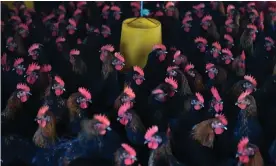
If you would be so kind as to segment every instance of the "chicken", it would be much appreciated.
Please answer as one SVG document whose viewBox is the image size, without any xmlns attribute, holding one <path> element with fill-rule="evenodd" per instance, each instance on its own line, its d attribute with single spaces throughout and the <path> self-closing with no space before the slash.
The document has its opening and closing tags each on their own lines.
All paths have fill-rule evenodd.
<svg viewBox="0 0 276 166">
<path fill-rule="evenodd" d="M 243 91 L 247 91 L 251 93 L 255 91 L 256 91 L 257 86 L 257 82 L 255 78 L 253 76 L 249 75 L 245 75 L 243 80 L 241 80 L 234 84 L 230 91 L 231 93 L 230 95 L 234 97 L 235 98 L 239 96 Z"/>
<path fill-rule="evenodd" d="M 205 68 L 209 78 L 207 85 L 207 87 L 209 87 L 216 86 L 220 91 L 224 91 L 224 87 L 225 83 L 227 80 L 227 73 L 225 69 L 217 65 L 215 65 L 212 63 L 207 63 Z"/>
<path fill-rule="evenodd" d="M 73 133 L 77 133 L 80 129 L 80 120 L 86 117 L 87 113 L 84 110 L 88 108 L 90 102 L 91 104 L 92 100 L 92 97 L 90 92 L 86 89 L 82 87 L 78 87 L 78 92 L 71 94 L 67 101 L 67 106 L 69 110 L 70 121 L 72 126 L 72 131 Z"/>
<path fill-rule="evenodd" d="M 246 63 L 245 64 L 246 56 L 244 51 L 242 51 L 242 53 L 233 60 L 232 65 L 232 71 L 235 72 L 236 76 L 240 77 L 245 75 Z"/>
<path fill-rule="evenodd" d="M 133 91 L 129 86 L 128 86 L 124 88 L 123 92 L 119 95 L 115 101 L 114 106 L 115 109 L 119 109 L 120 106 L 125 103 L 130 102 L 132 103 L 131 106 L 133 106 L 133 103 L 135 99 L 136 98 L 136 94 Z"/>
<path fill-rule="evenodd" d="M 60 135 L 60 133 L 65 133 L 65 126 L 68 121 L 68 113 L 66 105 L 66 101 L 62 96 L 62 95 L 65 91 L 65 85 L 64 81 L 60 77 L 56 75 L 51 83 L 47 88 L 43 97 L 43 99 L 44 105 L 48 105 L 50 107 L 49 110 L 50 111 L 53 113 L 56 119 L 57 125 L 57 131 Z"/>
<path fill-rule="evenodd" d="M 125 126 L 125 128 L 127 135 L 128 139 L 132 144 L 142 146 L 144 143 L 143 135 L 145 134 L 145 128 L 141 120 L 134 110 L 131 109 L 131 103 L 127 102 L 123 104 L 122 104 L 119 109 L 118 112 L 118 116 L 117 120 L 123 125 Z"/>
<path fill-rule="evenodd" d="M 186 66 L 188 62 L 187 57 L 185 55 L 181 54 L 180 50 L 176 50 L 173 56 L 173 61 L 174 65 L 178 66 L 182 68 Z"/>
<path fill-rule="evenodd" d="M 150 90 L 156 87 L 165 77 L 165 73 L 159 71 L 165 70 L 163 71 L 165 71 L 167 67 L 166 60 L 165 62 L 167 51 L 167 49 L 165 45 L 160 44 L 158 45 L 159 44 L 155 45 L 154 44 L 152 52 L 149 54 L 147 63 L 145 67 L 144 68 L 145 78 L 147 81 L 147 85 L 149 90 Z M 156 66 L 160 66 L 161 67 L 156 67 Z"/>
<path fill-rule="evenodd" d="M 122 143 L 120 149 L 119 147 L 117 151 L 116 151 L 114 155 L 115 165 L 116 166 L 127 165 L 125 166 L 133 165 L 137 160 L 136 156 L 136 152 L 135 149 L 134 149 L 129 145 L 125 143 Z"/>
<path fill-rule="evenodd" d="M 249 142 L 249 138 L 247 137 L 243 137 L 238 144 L 237 148 L 237 152 L 236 157 L 238 157 L 239 158 L 238 165 L 245 164 L 243 165 L 252 166 L 264 166 L 264 162 L 261 154 L 257 146 Z"/>
<path fill-rule="evenodd" d="M 225 129 L 226 131 L 228 122 L 224 115 L 222 114 L 216 114 L 214 118 L 208 119 L 206 120 L 201 122 L 193 127 L 192 132 L 193 138 L 204 146 L 211 148 L 213 147 L 215 138 L 215 135 L 219 135 L 223 133 Z"/>
<path fill-rule="evenodd" d="M 181 94 L 179 95 L 186 95 L 184 96 L 191 95 L 192 95 L 192 92 L 188 83 L 188 81 L 186 77 L 183 72 L 178 68 L 180 67 L 174 66 L 169 66 L 167 69 L 167 75 L 170 77 L 172 77 L 176 79 L 178 83 L 178 85 L 180 85 L 178 89 L 180 89 L 179 93 Z"/>
<path fill-rule="evenodd" d="M 212 18 L 212 17 L 213 16 L 207 15 L 203 17 L 201 21 L 201 26 L 204 31 L 207 31 L 205 32 L 204 33 L 204 37 L 209 38 L 207 39 L 213 42 L 214 41 L 218 41 L 220 37 L 220 35 L 217 31 L 217 28 L 215 23 Z"/>
<path fill-rule="evenodd" d="M 251 56 L 253 55 L 254 47 L 254 42 L 256 38 L 257 27 L 255 25 L 249 24 L 248 24 L 246 28 L 242 34 L 240 38 L 240 45 L 241 49 L 245 51 L 245 53 L 247 56 Z"/>
<path fill-rule="evenodd" d="M 10 71 L 11 67 L 10 61 L 7 59 L 7 54 L 5 53 L 3 53 L 2 57 L 1 55 L 1 60 L 2 70 L 6 72 Z"/>
<path fill-rule="evenodd" d="M 56 121 L 54 116 L 52 112 L 49 111 L 49 106 L 45 105 L 39 109 L 36 119 L 35 119 L 39 125 L 39 126 L 33 137 L 33 141 L 35 144 L 37 146 L 41 148 L 48 148 L 55 145 L 57 137 L 56 132 Z"/>
<path fill-rule="evenodd" d="M 195 69 L 193 64 L 190 63 L 186 65 L 184 69 L 184 72 L 186 76 L 189 83 L 189 85 L 191 88 L 192 92 L 203 92 L 205 88 L 205 87 L 203 83 L 203 79 L 200 73 Z"/>
<path fill-rule="evenodd" d="M 83 155 L 88 156 L 94 158 L 100 157 L 105 159 L 108 160 L 113 160 L 115 151 L 120 147 L 120 143 L 121 143 L 119 135 L 113 131 L 111 131 L 110 124 L 110 122 L 106 116 L 104 115 L 95 114 L 91 120 L 85 120 L 81 122 L 82 129 L 80 133 L 79 132 L 78 141 L 79 139 L 77 146 L 81 146 L 81 151 L 84 152 Z M 73 157 L 70 153 L 74 154 L 74 147 L 73 147 L 69 149 L 69 153 L 66 154 L 64 159 L 67 160 L 67 157 L 71 158 L 72 157 Z"/>
<path fill-rule="evenodd" d="M 35 63 L 31 63 L 28 67 L 26 71 L 26 80 L 28 84 L 32 85 L 37 84 L 37 80 L 39 79 L 39 71 L 41 67 L 41 66 L 34 62 Z"/>
<path fill-rule="evenodd" d="M 214 114 L 218 114 L 222 112 L 223 110 L 223 101 L 218 91 L 215 87 L 213 87 L 211 88 L 212 98 L 210 102 L 209 109 L 207 113 L 207 117 L 210 118 L 214 116 L 216 115 Z"/>
<path fill-rule="evenodd" d="M 23 105 L 23 103 L 28 101 L 30 95 L 31 95 L 29 86 L 23 83 L 18 83 L 16 87 L 16 89 L 11 95 L 7 103 L 6 108 L 2 111 L 1 116 L 6 118 L 7 119 L 13 119 L 16 113 L 17 112 L 22 109 Z"/>
<path fill-rule="evenodd" d="M 235 139 L 238 140 L 245 136 L 249 136 L 248 137 L 254 145 L 255 144 L 260 147 L 262 145 L 263 141 L 263 132 L 259 122 L 257 118 L 257 108 L 255 100 L 253 96 L 251 96 L 249 91 L 244 91 L 246 92 L 241 93 L 237 100 L 236 104 L 239 108 L 240 109 L 234 132 Z"/>
<path fill-rule="evenodd" d="M 153 90 L 150 95 L 148 100 L 149 104 L 147 108 L 148 111 L 147 114 L 146 126 L 150 126 L 154 124 L 158 126 L 160 131 L 165 131 L 167 128 L 168 118 L 167 113 L 168 115 L 167 109 L 168 111 L 167 102 L 170 98 L 174 96 L 177 91 L 178 87 L 178 83 L 175 79 L 171 77 L 167 77 L 166 79 L 165 77 L 165 83 L 162 83 Z"/>
<path fill-rule="evenodd" d="M 72 65 L 72 70 L 77 74 L 84 74 L 86 72 L 87 68 L 85 62 L 81 59 L 80 55 L 80 51 L 76 49 L 72 49 L 69 54 L 70 58 L 70 62 Z"/>
<path fill-rule="evenodd" d="M 172 151 L 170 145 L 170 140 L 166 135 L 165 133 L 159 131 L 157 126 L 152 126 L 152 127 L 148 129 L 144 137 L 145 138 L 145 142 L 147 145 L 150 150 L 151 148 L 150 156 L 148 162 L 148 163 L 149 166 L 161 165 L 178 166 L 177 165 L 181 166 L 182 164 L 178 162 L 174 156 L 173 157 Z"/>
</svg>

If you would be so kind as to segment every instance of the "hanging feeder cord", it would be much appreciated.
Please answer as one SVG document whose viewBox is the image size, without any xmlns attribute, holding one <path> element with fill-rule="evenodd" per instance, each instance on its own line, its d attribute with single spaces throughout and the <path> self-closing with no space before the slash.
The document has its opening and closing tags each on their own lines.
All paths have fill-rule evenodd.
<svg viewBox="0 0 276 166">
<path fill-rule="evenodd" d="M 141 1 L 140 4 L 140 17 L 143 17 L 143 1 Z"/>
</svg>

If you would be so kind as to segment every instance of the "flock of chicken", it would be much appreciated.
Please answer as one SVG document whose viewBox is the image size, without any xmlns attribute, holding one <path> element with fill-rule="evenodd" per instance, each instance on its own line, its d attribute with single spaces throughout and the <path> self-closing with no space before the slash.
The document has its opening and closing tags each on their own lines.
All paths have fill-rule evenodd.
<svg viewBox="0 0 276 166">
<path fill-rule="evenodd" d="M 156 166 L 262 166 L 276 164 L 276 65 L 276 51 L 275 47 L 276 31 L 276 6 L 258 6 L 253 2 L 236 2 L 228 5 L 222 2 L 155 2 L 144 2 L 144 7 L 150 10 L 149 17 L 154 17 L 162 23 L 163 43 L 154 45 L 144 68 L 136 66 L 128 70 L 124 70 L 125 62 L 124 54 L 118 53 L 122 21 L 128 17 L 139 16 L 140 2 L 78 2 L 59 2 L 57 7 L 48 11 L 37 11 L 26 8 L 23 2 L 15 2 L 13 10 L 2 4 L 1 39 L 2 110 L 1 114 L 2 134 L 1 144 L 2 152 L 2 162 L 7 165 L 19 159 L 27 164 L 40 166 L 71 165 L 112 165 L 121 166 L 125 165 Z"/>
</svg>

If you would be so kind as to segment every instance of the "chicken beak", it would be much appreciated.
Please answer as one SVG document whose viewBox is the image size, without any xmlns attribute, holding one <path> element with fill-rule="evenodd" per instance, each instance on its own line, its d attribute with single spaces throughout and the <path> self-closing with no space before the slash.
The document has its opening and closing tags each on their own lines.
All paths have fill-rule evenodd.
<svg viewBox="0 0 276 166">
<path fill-rule="evenodd" d="M 29 92 L 27 92 L 28 95 L 33 95 Z"/>
<path fill-rule="evenodd" d="M 208 73 L 208 70 L 206 70 L 205 73 Z"/>
<path fill-rule="evenodd" d="M 235 105 L 238 105 L 238 102 L 236 102 Z"/>
<path fill-rule="evenodd" d="M 118 116 L 117 121 L 120 121 L 120 118 Z"/>
<path fill-rule="evenodd" d="M 64 88 L 61 89 L 64 91 L 66 91 L 66 89 Z"/>
<path fill-rule="evenodd" d="M 11 70 L 14 71 L 16 69 L 14 68 Z"/>
<path fill-rule="evenodd" d="M 176 60 L 173 60 L 173 64 L 175 61 Z"/>
<path fill-rule="evenodd" d="M 145 140 L 147 141 L 144 141 L 144 144 L 146 144 L 150 141 Z"/>
<path fill-rule="evenodd" d="M 225 129 L 223 130 L 227 130 L 227 127 L 226 126 L 222 127 Z"/>
<path fill-rule="evenodd" d="M 113 130 L 109 127 L 107 127 L 106 130 L 111 131 Z"/>
</svg>

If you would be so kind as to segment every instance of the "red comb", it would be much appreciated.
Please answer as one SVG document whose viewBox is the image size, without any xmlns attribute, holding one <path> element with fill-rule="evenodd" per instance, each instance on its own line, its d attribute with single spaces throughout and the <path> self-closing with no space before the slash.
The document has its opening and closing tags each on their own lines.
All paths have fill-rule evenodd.
<svg viewBox="0 0 276 166">
<path fill-rule="evenodd" d="M 36 43 L 35 43 L 33 44 L 32 44 L 28 50 L 29 55 L 30 54 L 35 50 L 39 48 L 40 44 Z"/>
<path fill-rule="evenodd" d="M 248 29 L 252 29 L 256 31 L 257 31 L 257 27 L 256 26 L 252 24 L 248 24 L 247 27 Z"/>
<path fill-rule="evenodd" d="M 248 91 L 244 91 L 246 92 L 242 92 L 238 98 L 238 101 L 242 100 L 251 93 Z"/>
<path fill-rule="evenodd" d="M 179 50 L 177 50 L 174 55 L 174 59 L 181 55 L 181 51 Z"/>
<path fill-rule="evenodd" d="M 188 16 L 190 16 L 192 14 L 191 11 L 187 11 L 186 13 L 185 11 L 185 17 Z"/>
<path fill-rule="evenodd" d="M 60 85 L 64 87 L 65 83 L 64 82 L 61 78 L 62 77 L 56 76 L 54 78 L 56 82 Z"/>
<path fill-rule="evenodd" d="M 153 50 L 160 49 L 164 51 L 166 50 L 166 46 L 162 44 L 157 44 L 153 46 Z"/>
<path fill-rule="evenodd" d="M 24 63 L 24 59 L 22 58 L 18 58 L 16 59 L 15 60 L 13 66 L 16 67 L 22 63 L 23 61 Z"/>
<path fill-rule="evenodd" d="M 107 5 L 105 5 L 102 10 L 102 12 L 105 12 L 111 8 Z"/>
<path fill-rule="evenodd" d="M 136 151 L 133 149 L 135 148 L 133 148 L 127 144 L 124 143 L 122 144 L 121 145 L 126 152 L 131 156 L 133 157 L 136 156 Z"/>
<path fill-rule="evenodd" d="M 65 5 L 59 5 L 58 9 L 59 7 L 59 10 L 63 10 L 61 11 L 66 12 L 66 10 L 64 6 Z"/>
<path fill-rule="evenodd" d="M 49 20 L 55 17 L 55 15 L 53 13 L 43 18 L 42 21 L 44 23 Z"/>
<path fill-rule="evenodd" d="M 77 27 L 76 21 L 74 19 L 70 18 L 69 21 L 69 22 L 73 27 Z"/>
<path fill-rule="evenodd" d="M 7 42 L 7 44 L 11 43 L 13 41 L 13 37 L 8 37 Z"/>
<path fill-rule="evenodd" d="M 110 32 L 112 30 L 106 25 L 102 25 L 102 29 L 103 28 Z"/>
<path fill-rule="evenodd" d="M 22 83 L 18 83 L 16 87 L 18 90 L 22 90 L 26 92 L 30 92 L 30 89 L 26 84 Z"/>
<path fill-rule="evenodd" d="M 256 87 L 257 86 L 257 82 L 255 78 L 253 76 L 249 75 L 245 75 L 244 78 L 244 79 L 248 81 Z"/>
<path fill-rule="evenodd" d="M 91 99 L 91 95 L 89 91 L 85 88 L 83 87 L 79 87 L 78 90 L 79 94 L 80 92 L 82 96 L 83 95 L 87 100 L 89 100 Z"/>
<path fill-rule="evenodd" d="M 7 61 L 7 55 L 8 54 L 4 53 L 3 54 L 1 57 L 1 63 L 2 65 L 6 65 Z"/>
<path fill-rule="evenodd" d="M 194 65 L 190 63 L 191 64 L 187 64 L 185 68 L 185 70 L 186 72 L 190 70 L 190 69 L 194 69 Z"/>
<path fill-rule="evenodd" d="M 259 12 L 258 14 L 257 10 L 254 9 L 250 12 L 254 13 L 255 16 L 259 16 Z"/>
<path fill-rule="evenodd" d="M 205 38 L 201 37 L 196 37 L 198 38 L 195 38 L 194 42 L 196 43 L 200 43 L 198 42 L 205 44 L 206 45 L 207 44 L 207 40 Z"/>
<path fill-rule="evenodd" d="M 56 39 L 56 43 L 63 42 L 65 42 L 67 40 L 63 37 L 59 37 Z"/>
<path fill-rule="evenodd" d="M 249 142 L 249 141 L 248 137 L 244 137 L 239 141 L 238 146 L 238 152 L 242 152 L 246 147 Z"/>
<path fill-rule="evenodd" d="M 79 55 L 80 53 L 80 51 L 76 49 L 72 49 L 70 52 L 70 56 L 75 55 Z"/>
<path fill-rule="evenodd" d="M 165 78 L 165 82 L 169 84 L 175 89 L 179 88 L 178 87 L 178 84 L 176 80 L 171 77 L 167 78 L 169 77 Z"/>
<path fill-rule="evenodd" d="M 101 47 L 101 51 L 106 51 L 113 52 L 115 50 L 113 46 L 109 44 L 108 44 L 106 45 L 105 45 Z"/>
<path fill-rule="evenodd" d="M 225 49 L 222 49 L 222 53 L 232 57 L 233 56 L 231 51 L 227 48 L 223 48 Z"/>
<path fill-rule="evenodd" d="M 121 105 L 118 111 L 118 114 L 119 116 L 122 115 L 131 108 L 131 106 L 130 102 L 126 102 L 128 103 L 123 103 L 125 104 Z"/>
<path fill-rule="evenodd" d="M 243 50 L 241 55 L 240 55 L 242 60 L 245 60 L 246 59 L 245 52 Z"/>
<path fill-rule="evenodd" d="M 40 66 L 36 63 L 31 63 L 28 67 L 27 72 L 26 70 L 27 75 L 30 75 L 32 71 L 33 72 L 35 70 L 39 70 L 40 68 Z"/>
<path fill-rule="evenodd" d="M 122 62 L 125 62 L 125 60 L 123 56 L 118 52 L 115 52 L 114 56 L 119 60 Z"/>
<path fill-rule="evenodd" d="M 205 4 L 203 3 L 201 3 L 192 7 L 197 10 L 198 10 L 202 8 L 205 8 Z"/>
<path fill-rule="evenodd" d="M 77 3 L 77 8 L 81 8 L 80 7 L 87 4 L 87 2 L 85 1 L 81 1 Z"/>
<path fill-rule="evenodd" d="M 42 116 L 49 110 L 49 106 L 47 105 L 45 105 L 41 107 L 40 108 L 37 115 L 38 117 Z"/>
<path fill-rule="evenodd" d="M 21 28 L 27 31 L 29 30 L 28 26 L 25 24 L 21 23 L 19 26 L 19 28 Z"/>
<path fill-rule="evenodd" d="M 228 14 L 231 10 L 235 9 L 235 6 L 231 4 L 227 6 L 227 12 Z"/>
<path fill-rule="evenodd" d="M 264 14 L 262 10 L 260 13 L 260 21 L 263 22 L 264 22 Z"/>
<path fill-rule="evenodd" d="M 217 89 L 215 88 L 217 87 L 212 87 L 211 90 L 211 92 L 213 96 L 217 101 L 221 101 L 221 98 L 219 94 Z"/>
<path fill-rule="evenodd" d="M 269 42 L 273 45 L 274 45 L 274 42 L 272 38 L 270 37 L 265 37 L 265 40 Z"/>
<path fill-rule="evenodd" d="M 228 25 L 233 23 L 233 20 L 229 18 L 229 20 L 228 18 L 225 22 L 225 25 Z"/>
<path fill-rule="evenodd" d="M 192 17 L 188 16 L 185 16 L 182 21 L 182 24 L 184 24 L 188 22 L 188 21 L 192 21 L 193 20 Z"/>
<path fill-rule="evenodd" d="M 97 114 L 98 115 L 94 115 L 94 119 L 95 119 L 101 123 L 106 125 L 107 126 L 111 125 L 110 124 L 110 121 L 108 119 L 105 115 Z"/>
<path fill-rule="evenodd" d="M 168 72 L 172 70 L 179 69 L 179 67 L 177 66 L 168 66 L 167 71 Z"/>
<path fill-rule="evenodd" d="M 211 45 L 214 47 L 219 50 L 221 50 L 221 46 L 219 42 L 215 42 Z"/>
<path fill-rule="evenodd" d="M 227 119 L 226 118 L 224 115 L 225 114 L 216 114 L 215 117 L 219 119 L 223 125 L 227 125 L 228 123 Z"/>
<path fill-rule="evenodd" d="M 255 6 L 255 2 L 250 2 L 246 5 L 249 7 Z"/>
<path fill-rule="evenodd" d="M 276 11 L 276 7 L 269 7 L 269 9 L 268 10 L 273 13 L 275 13 Z"/>
<path fill-rule="evenodd" d="M 212 69 L 210 68 L 214 67 L 214 64 L 210 63 L 206 64 L 206 68 L 205 66 L 206 70 Z"/>
<path fill-rule="evenodd" d="M 201 22 L 205 22 L 210 21 L 212 20 L 212 16 L 208 15 L 207 15 L 203 17 Z"/>
<path fill-rule="evenodd" d="M 131 2 L 131 4 L 130 5 L 135 8 L 140 9 L 140 3 L 138 2 Z"/>
<path fill-rule="evenodd" d="M 42 66 L 40 70 L 42 72 L 50 72 L 52 70 L 52 66 L 50 64 L 46 64 Z"/>
<path fill-rule="evenodd" d="M 114 5 L 114 6 L 111 7 L 111 10 L 116 12 L 120 12 L 121 10 L 119 7 Z"/>
<path fill-rule="evenodd" d="M 165 8 L 167 9 L 171 7 L 174 7 L 176 5 L 172 2 L 170 1 L 166 3 Z"/>
<path fill-rule="evenodd" d="M 124 88 L 124 93 L 128 95 L 130 98 L 135 98 L 136 96 L 132 89 L 133 88 L 131 88 L 128 86 Z"/>
<path fill-rule="evenodd" d="M 75 16 L 81 14 L 83 12 L 79 9 L 76 9 L 73 14 L 73 16 Z M 75 27 L 76 27 L 76 26 L 75 25 Z"/>
<path fill-rule="evenodd" d="M 144 72 L 143 69 L 138 66 L 134 66 L 133 69 L 135 71 L 138 73 L 140 74 L 138 75 L 144 76 Z"/>
<path fill-rule="evenodd" d="M 195 94 L 197 98 L 197 100 L 201 102 L 202 103 L 204 103 L 204 99 L 202 95 L 198 92 L 195 93 Z"/>
<path fill-rule="evenodd" d="M 11 16 L 11 18 L 9 19 L 14 20 L 20 22 L 22 22 L 19 16 Z"/>
<path fill-rule="evenodd" d="M 156 134 L 158 131 L 158 127 L 156 126 L 151 126 L 153 127 L 149 128 L 145 134 L 144 138 L 147 140 L 150 140 L 152 136 Z"/>
<path fill-rule="evenodd" d="M 233 43 L 234 42 L 232 36 L 228 34 L 225 34 L 224 37 L 224 39 L 230 41 L 228 42 Z"/>
<path fill-rule="evenodd" d="M 160 94 L 164 93 L 164 91 L 160 89 L 156 89 L 152 91 L 152 94 Z"/>
</svg>

